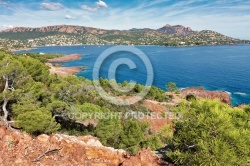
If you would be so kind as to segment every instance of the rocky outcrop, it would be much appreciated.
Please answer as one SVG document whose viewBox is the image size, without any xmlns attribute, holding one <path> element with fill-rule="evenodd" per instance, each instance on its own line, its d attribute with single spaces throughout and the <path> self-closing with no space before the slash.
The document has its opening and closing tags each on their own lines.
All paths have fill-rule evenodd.
<svg viewBox="0 0 250 166">
<path fill-rule="evenodd" d="M 85 66 L 81 67 L 59 67 L 55 66 L 51 63 L 45 63 L 45 65 L 46 65 L 50 68 L 49 70 L 51 75 L 56 74 L 61 76 L 65 76 L 74 75 L 80 72 L 84 69 L 88 67 L 83 67 Z"/>
<path fill-rule="evenodd" d="M 194 31 L 189 27 L 185 27 L 181 25 L 172 26 L 168 24 L 165 25 L 165 26 L 159 29 L 158 30 L 166 33 L 180 35 L 193 33 Z"/>
<path fill-rule="evenodd" d="M 186 97 L 186 96 L 191 94 L 192 95 L 196 96 L 197 97 L 209 99 L 218 99 L 222 102 L 228 104 L 230 104 L 230 99 L 231 99 L 229 94 L 227 92 L 217 91 L 211 91 L 205 90 L 201 87 L 199 88 L 189 88 L 181 90 L 181 92 L 180 93 L 182 97 Z"/>
<path fill-rule="evenodd" d="M 166 107 L 165 107 L 158 102 L 157 101 L 149 100 L 144 100 L 143 103 L 144 106 L 148 109 L 155 113 L 163 113 L 161 112 L 166 111 Z"/>
<path fill-rule="evenodd" d="M 151 111 L 152 111 L 152 115 L 150 116 L 146 116 L 140 121 L 145 121 L 149 123 L 150 125 L 150 130 L 153 132 L 158 133 L 162 127 L 166 125 L 171 123 L 171 121 L 170 119 L 166 117 L 167 118 L 162 117 L 163 112 L 166 112 L 166 106 L 156 101 L 148 100 L 144 100 L 143 102 L 143 106 L 144 106 Z"/>
<path fill-rule="evenodd" d="M 124 165 L 129 166 L 136 165 L 146 166 L 150 166 L 159 165 L 159 159 L 153 155 L 153 152 L 149 149 L 144 150 L 133 156 L 128 155 L 124 150 L 119 150 L 112 148 L 103 146 L 100 141 L 96 138 L 91 136 L 81 136 L 79 137 L 60 134 L 45 135 L 45 134 L 39 136 L 35 138 L 32 137 L 19 131 L 9 131 L 4 127 L 0 127 L 0 165 L 47 165 L 58 165 L 62 166 L 77 165 L 83 165 L 88 166 L 97 165 L 106 166 L 104 165 L 113 166 Z"/>
<path fill-rule="evenodd" d="M 148 148 L 149 149 L 145 149 L 138 153 L 134 156 L 130 157 L 126 160 L 124 161 L 122 165 L 125 166 L 155 166 L 159 165 L 159 160 L 155 155 L 154 157 L 152 150 Z"/>
<path fill-rule="evenodd" d="M 63 67 L 59 65 L 59 66 L 54 65 L 51 63 L 60 63 L 73 61 L 81 58 L 81 55 L 79 54 L 70 54 L 72 55 L 68 55 L 52 59 L 48 60 L 48 61 L 49 62 L 45 63 L 50 69 L 50 74 L 56 74 L 62 76 L 67 76 L 76 74 L 82 71 L 82 70 L 87 68 L 87 66 L 83 66 Z"/>
<path fill-rule="evenodd" d="M 64 62 L 68 62 L 80 59 L 81 57 L 81 55 L 79 54 L 70 54 L 72 55 L 68 55 L 52 59 L 51 59 L 47 62 L 52 63 L 57 63 Z"/>
</svg>

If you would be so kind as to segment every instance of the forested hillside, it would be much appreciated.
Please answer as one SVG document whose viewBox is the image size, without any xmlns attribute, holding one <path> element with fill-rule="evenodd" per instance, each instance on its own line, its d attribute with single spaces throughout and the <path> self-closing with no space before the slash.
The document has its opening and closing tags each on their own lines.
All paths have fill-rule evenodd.
<svg viewBox="0 0 250 166">
<path fill-rule="evenodd" d="M 155 45 L 178 46 L 186 46 L 209 45 L 243 44 L 245 43 L 249 43 L 249 41 L 245 41 L 226 36 L 217 32 L 209 30 L 199 31 L 193 31 L 190 27 L 186 27 L 179 25 L 174 26 L 168 25 L 162 27 L 156 30 L 146 28 L 142 29 L 120 30 L 108 30 L 89 27 L 68 25 L 58 25 L 54 26 L 50 26 L 37 28 L 21 27 L 17 27 L 10 29 L 5 30 L 0 32 L 0 46 L 18 49 L 19 48 L 29 48 L 38 46 L 53 45 L 90 45 L 111 44 L 134 45 Z"/>
<path fill-rule="evenodd" d="M 153 86 L 144 100 L 136 104 L 128 106 L 121 106 L 110 104 L 99 96 L 94 87 L 92 81 L 86 79 L 82 77 L 71 76 L 65 77 L 49 74 L 49 68 L 44 64 L 47 60 L 59 56 L 54 54 L 44 55 L 31 54 L 21 55 L 16 55 L 5 50 L 0 50 L 0 102 L 1 108 L 0 110 L 1 122 L 9 128 L 15 128 L 26 132 L 34 136 L 41 134 L 62 133 L 72 135 L 92 135 L 97 137 L 104 145 L 125 150 L 133 154 L 142 149 L 149 147 L 154 151 L 166 146 L 166 155 L 164 159 L 179 165 L 250 165 L 250 107 L 246 106 L 234 108 L 217 100 L 200 99 L 193 96 L 185 98 L 176 106 L 161 105 L 167 110 L 181 117 L 171 121 L 165 125 L 157 132 L 150 129 L 150 123 L 143 120 L 125 116 L 129 112 L 133 111 L 142 113 L 146 116 L 153 111 L 149 109 L 142 103 L 145 100 L 155 101 L 163 104 L 172 100 L 173 96 L 167 94 L 162 90 Z M 112 87 L 107 79 L 100 79 L 101 83 L 105 90 L 121 98 L 121 96 L 112 91 Z M 179 94 L 174 84 L 168 84 L 167 88 L 175 95 Z M 134 90 L 128 93 L 128 96 L 141 91 L 143 86 L 137 84 Z M 92 118 L 94 113 L 104 114 L 110 118 Z M 112 116 L 117 113 L 123 113 L 119 116 Z M 125 82 L 119 85 L 124 85 L 128 84 Z M 73 116 L 75 115 L 88 115 L 86 116 Z"/>
</svg>

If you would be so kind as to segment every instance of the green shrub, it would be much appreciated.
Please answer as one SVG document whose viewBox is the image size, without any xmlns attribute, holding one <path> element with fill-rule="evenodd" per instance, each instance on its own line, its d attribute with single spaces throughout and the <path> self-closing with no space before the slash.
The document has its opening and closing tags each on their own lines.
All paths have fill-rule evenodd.
<svg viewBox="0 0 250 166">
<path fill-rule="evenodd" d="M 17 121 L 16 124 L 27 132 L 31 134 L 50 133 L 57 131 L 60 127 L 60 125 L 56 123 L 53 117 L 47 112 L 43 112 L 39 110 L 35 111 L 28 112 L 21 114 L 17 117 Z"/>
<path fill-rule="evenodd" d="M 196 100 L 196 98 L 193 94 L 189 94 L 186 96 L 186 100 L 189 101 Z"/>
<path fill-rule="evenodd" d="M 171 92 L 175 92 L 179 90 L 178 89 L 175 83 L 173 82 L 169 82 L 166 86 L 167 91 Z"/>
<path fill-rule="evenodd" d="M 250 165 L 250 125 L 248 121 L 250 114 L 243 109 L 237 108 L 233 108 L 216 100 L 206 100 L 193 100 L 191 105 L 181 104 L 176 111 L 182 112 L 183 118 L 175 123 L 176 133 L 175 131 L 173 141 L 175 148 L 173 151 L 168 152 L 168 156 L 178 165 L 246 165 Z"/>
<path fill-rule="evenodd" d="M 157 135 L 151 135 L 153 136 L 149 136 L 148 139 L 147 137 L 145 142 L 143 142 L 143 148 L 147 148 L 150 147 L 153 151 L 158 149 L 162 147 L 163 145 L 163 144 Z"/>
<path fill-rule="evenodd" d="M 162 141 L 163 142 L 167 144 L 171 143 L 171 141 L 173 138 L 174 130 L 172 125 L 170 124 L 166 124 L 168 125 L 164 125 L 161 129 L 160 128 L 159 135 Z"/>
</svg>

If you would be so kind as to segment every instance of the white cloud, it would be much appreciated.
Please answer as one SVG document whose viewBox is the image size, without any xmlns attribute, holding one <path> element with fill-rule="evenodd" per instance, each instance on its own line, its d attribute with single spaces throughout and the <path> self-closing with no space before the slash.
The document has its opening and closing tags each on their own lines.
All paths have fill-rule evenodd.
<svg viewBox="0 0 250 166">
<path fill-rule="evenodd" d="M 144 1 L 144 4 L 139 3 L 136 5 L 130 6 L 110 7 L 109 10 L 103 10 L 101 15 L 98 11 L 106 8 L 98 6 L 97 5 L 98 0 L 92 0 L 92 4 L 87 5 L 85 4 L 80 7 L 82 8 L 68 8 L 64 5 L 64 10 L 60 10 L 57 12 L 49 12 L 45 10 L 36 10 L 26 5 L 20 4 L 12 5 L 9 0 L 7 4 L 11 4 L 12 14 L 0 14 L 0 19 L 2 24 L 29 27 L 29 26 L 36 27 L 52 25 L 68 24 L 70 22 L 71 25 L 79 25 L 107 29 L 122 29 L 120 30 L 135 28 L 150 28 L 157 29 L 165 25 L 165 24 L 190 26 L 194 30 L 199 30 L 208 29 L 220 32 L 221 33 L 230 36 L 243 39 L 250 39 L 249 26 L 250 28 L 250 11 L 249 13 L 250 5 L 250 1 L 243 1 L 240 3 L 232 4 L 225 0 L 220 0 L 220 4 L 208 3 L 197 6 L 193 4 L 194 0 L 186 0 L 186 2 L 180 1 L 176 1 L 176 3 L 170 3 L 167 5 L 163 4 L 172 0 L 135 0 L 138 1 Z M 71 19 L 67 16 L 75 17 L 75 19 Z M 4 26 L 0 25 L 0 30 Z M 38 5 L 35 2 L 33 6 Z M 231 0 L 235 2 L 239 0 Z M 83 10 L 88 11 L 90 12 L 84 12 Z"/>
<path fill-rule="evenodd" d="M 12 25 L 2 25 L 1 27 L 0 25 L 0 30 L 6 30 L 4 29 L 14 28 L 14 26 Z"/>
<path fill-rule="evenodd" d="M 95 12 L 99 9 L 96 7 L 91 7 L 86 5 L 82 5 L 81 8 L 82 9 L 89 12 Z"/>
<path fill-rule="evenodd" d="M 144 3 L 140 6 L 141 8 L 155 6 L 153 5 L 158 5 L 165 2 L 168 2 L 170 0 L 155 0 L 153 1 L 152 1 Z"/>
<path fill-rule="evenodd" d="M 100 2 L 96 2 L 97 7 L 103 8 L 107 8 L 108 6 L 104 1 L 100 0 L 98 1 Z"/>
<path fill-rule="evenodd" d="M 13 28 L 15 26 L 11 25 L 3 25 L 4 28 Z"/>
<path fill-rule="evenodd" d="M 7 5 L 7 2 L 5 2 L 1 0 L 0 1 L 0 6 L 3 5 Z"/>
<path fill-rule="evenodd" d="M 44 2 L 40 4 L 41 7 L 46 10 L 54 11 L 59 10 L 63 8 L 63 5 L 60 3 L 46 2 Z"/>
<path fill-rule="evenodd" d="M 94 7 L 93 7 L 86 5 L 82 5 L 81 8 L 82 9 L 89 12 L 95 12 L 102 8 L 108 8 L 108 6 L 104 1 L 100 0 L 97 2 L 96 2 Z"/>
<path fill-rule="evenodd" d="M 65 19 L 74 19 L 76 18 L 70 15 L 65 15 Z"/>
<path fill-rule="evenodd" d="M 81 8 L 82 9 L 89 12 L 95 12 L 99 9 L 96 7 L 91 7 L 86 5 L 82 5 Z"/>
</svg>

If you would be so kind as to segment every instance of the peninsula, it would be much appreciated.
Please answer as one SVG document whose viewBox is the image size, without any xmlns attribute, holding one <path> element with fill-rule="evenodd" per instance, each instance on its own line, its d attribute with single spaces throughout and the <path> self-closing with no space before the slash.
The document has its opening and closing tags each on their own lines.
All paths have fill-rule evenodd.
<svg viewBox="0 0 250 166">
<path fill-rule="evenodd" d="M 76 66 L 70 67 L 63 67 L 59 64 L 56 63 L 61 63 L 73 61 L 81 58 L 81 55 L 79 54 L 70 54 L 72 55 L 67 55 L 59 57 L 53 58 L 54 59 L 49 59 L 47 63 L 45 63 L 50 69 L 50 74 L 56 74 L 62 76 L 67 76 L 76 74 L 82 71 L 82 69 L 84 69 L 88 67 L 86 66 L 80 66 L 74 67 Z"/>
</svg>

